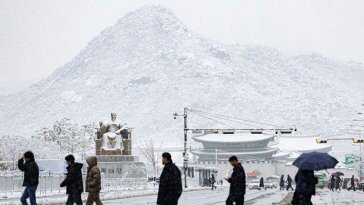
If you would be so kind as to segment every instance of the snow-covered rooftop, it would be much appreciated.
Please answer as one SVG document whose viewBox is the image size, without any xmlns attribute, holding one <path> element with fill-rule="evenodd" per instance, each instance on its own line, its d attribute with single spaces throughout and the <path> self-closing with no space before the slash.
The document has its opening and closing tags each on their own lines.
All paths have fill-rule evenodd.
<svg viewBox="0 0 364 205">
<path fill-rule="evenodd" d="M 242 133 L 238 133 L 240 134 L 207 134 L 199 136 L 196 136 L 192 137 L 195 141 L 200 142 L 209 142 L 228 143 L 238 143 L 243 142 L 262 141 L 266 141 L 270 140 L 273 136 L 272 135 L 260 134 Z"/>
</svg>

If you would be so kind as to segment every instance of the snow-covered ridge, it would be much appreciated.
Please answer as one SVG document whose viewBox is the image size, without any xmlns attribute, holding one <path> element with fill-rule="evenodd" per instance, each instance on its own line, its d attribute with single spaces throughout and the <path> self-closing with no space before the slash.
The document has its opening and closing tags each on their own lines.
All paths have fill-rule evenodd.
<svg viewBox="0 0 364 205">
<path fill-rule="evenodd" d="M 108 28 L 93 40 L 76 56 L 46 79 L 34 84 L 28 89 L 15 95 L 0 98 L 0 133 L 32 135 L 33 131 L 50 125 L 54 122 L 66 117 L 79 124 L 88 124 L 108 119 L 110 111 L 114 111 L 131 126 L 135 128 L 134 139 L 149 137 L 175 145 L 182 141 L 181 121 L 172 119 L 171 113 L 179 111 L 186 106 L 196 109 L 215 112 L 232 116 L 243 116 L 247 119 L 286 125 L 296 125 L 300 132 L 310 134 L 323 133 L 337 133 L 344 129 L 347 122 L 353 118 L 364 98 L 362 91 L 364 87 L 359 74 L 364 72 L 364 65 L 357 63 L 345 62 L 315 57 L 291 57 L 282 54 L 274 48 L 250 45 L 244 46 L 223 44 L 203 37 L 189 30 L 170 10 L 160 6 L 146 6 L 124 16 L 112 27 Z M 218 126 L 215 122 L 201 119 L 192 115 L 189 124 L 203 127 Z"/>
</svg>

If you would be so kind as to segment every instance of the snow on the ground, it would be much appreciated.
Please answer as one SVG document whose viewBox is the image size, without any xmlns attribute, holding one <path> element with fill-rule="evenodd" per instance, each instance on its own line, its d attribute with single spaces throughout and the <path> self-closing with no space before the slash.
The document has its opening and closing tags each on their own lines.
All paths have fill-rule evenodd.
<svg viewBox="0 0 364 205">
<path fill-rule="evenodd" d="M 334 205 L 338 204 L 353 205 L 364 205 L 364 193 L 363 191 L 359 191 L 353 192 L 355 191 L 342 190 L 337 192 L 333 192 L 328 189 L 318 189 L 317 192 L 316 196 L 313 196 L 312 200 L 313 204 L 318 205 Z"/>
</svg>

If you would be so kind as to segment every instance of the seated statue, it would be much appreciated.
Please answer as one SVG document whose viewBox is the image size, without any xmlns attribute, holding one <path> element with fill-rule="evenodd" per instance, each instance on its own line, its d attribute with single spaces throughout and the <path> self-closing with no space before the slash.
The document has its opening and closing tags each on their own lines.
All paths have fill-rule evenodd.
<svg viewBox="0 0 364 205">
<path fill-rule="evenodd" d="M 111 121 L 107 121 L 103 123 L 100 123 L 100 133 L 104 133 L 102 135 L 102 145 L 101 149 L 108 150 L 123 150 L 123 139 L 121 135 L 121 131 L 124 129 L 122 124 L 120 120 L 117 119 L 117 117 L 116 113 L 111 113 Z"/>
</svg>

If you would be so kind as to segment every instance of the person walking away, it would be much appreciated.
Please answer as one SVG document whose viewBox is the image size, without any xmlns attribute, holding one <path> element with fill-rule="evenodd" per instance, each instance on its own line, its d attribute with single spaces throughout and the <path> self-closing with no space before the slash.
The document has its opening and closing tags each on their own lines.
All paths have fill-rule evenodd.
<svg viewBox="0 0 364 205">
<path fill-rule="evenodd" d="M 244 203 L 244 196 L 246 192 L 246 180 L 245 171 L 241 164 L 236 156 L 231 156 L 229 159 L 230 164 L 233 166 L 233 171 L 230 178 L 226 180 L 230 183 L 230 188 L 229 195 L 226 201 L 226 205 L 233 205 L 233 201 L 234 202 L 238 205 L 243 205 Z"/>
<path fill-rule="evenodd" d="M 97 159 L 94 155 L 86 159 L 86 161 L 88 165 L 88 168 L 86 180 L 86 192 L 89 192 L 88 197 L 86 203 L 86 205 L 91 205 L 95 202 L 98 205 L 102 205 L 99 194 L 100 194 L 101 186 L 101 176 L 100 171 L 97 165 Z"/>
<path fill-rule="evenodd" d="M 354 189 L 352 190 L 356 191 L 355 185 L 355 181 L 354 176 L 353 174 L 350 181 L 351 182 L 351 186 L 347 189 L 349 190 Z"/>
<path fill-rule="evenodd" d="M 284 183 L 285 185 L 284 175 L 281 175 L 280 182 L 279 186 L 280 184 L 280 190 L 284 190 Z"/>
<path fill-rule="evenodd" d="M 342 181 L 340 177 L 341 176 L 336 176 L 335 183 L 335 187 L 336 191 L 338 190 L 342 190 L 340 188 L 340 185 Z"/>
<path fill-rule="evenodd" d="M 264 180 L 262 176 L 260 179 L 260 181 L 259 185 L 260 189 L 264 189 Z"/>
<path fill-rule="evenodd" d="M 291 204 L 294 205 L 312 205 L 311 199 L 312 195 L 316 194 L 315 184 L 316 185 L 318 181 L 317 177 L 314 176 L 314 171 L 312 170 L 305 170 L 299 169 L 296 175 L 295 179 L 296 183 L 296 187 L 293 198 Z"/>
<path fill-rule="evenodd" d="M 158 192 L 157 205 L 177 205 L 183 190 L 182 191 L 181 173 L 179 169 L 173 162 L 171 158 L 171 154 L 166 152 L 162 154 L 162 163 L 164 166 L 163 170 L 160 177 L 160 181 L 159 188 Z"/>
<path fill-rule="evenodd" d="M 333 191 L 334 191 L 335 184 L 336 182 L 335 177 L 333 174 L 330 179 L 330 190 Z"/>
<path fill-rule="evenodd" d="M 66 168 L 68 172 L 66 178 L 60 185 L 61 187 L 65 187 L 66 185 L 66 193 L 68 194 L 68 198 L 66 204 L 67 205 L 72 205 L 75 203 L 78 205 L 82 205 L 82 202 L 81 195 L 83 191 L 82 170 L 83 164 L 74 162 L 76 161 L 73 155 L 69 155 L 65 157 L 66 162 L 68 166 Z"/>
<path fill-rule="evenodd" d="M 209 179 L 212 189 L 213 190 L 218 188 L 214 185 L 216 182 L 216 180 L 214 174 L 212 174 L 210 179 Z"/>
<path fill-rule="evenodd" d="M 30 151 L 28 151 L 24 153 L 22 158 L 18 160 L 18 169 L 25 173 L 24 174 L 23 185 L 25 189 L 21 197 L 21 201 L 22 205 L 27 205 L 27 198 L 29 198 L 30 202 L 31 205 L 36 205 L 36 193 L 37 187 L 39 183 L 39 168 L 36 162 L 35 161 L 34 154 Z"/>
<path fill-rule="evenodd" d="M 287 175 L 287 186 L 286 190 L 288 191 L 290 189 L 293 191 L 294 190 L 292 186 L 292 181 L 293 183 L 292 177 L 291 179 L 290 175 Z"/>
</svg>

